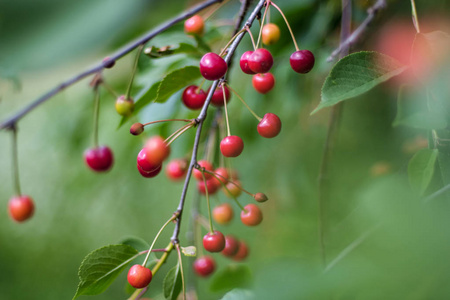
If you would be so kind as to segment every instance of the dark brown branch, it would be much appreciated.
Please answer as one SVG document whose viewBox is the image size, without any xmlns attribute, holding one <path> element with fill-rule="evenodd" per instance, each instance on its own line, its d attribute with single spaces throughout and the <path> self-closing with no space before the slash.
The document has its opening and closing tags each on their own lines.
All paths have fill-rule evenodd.
<svg viewBox="0 0 450 300">
<path fill-rule="evenodd" d="M 378 12 L 382 9 L 386 7 L 386 0 L 377 0 L 375 4 L 367 10 L 368 14 L 366 18 L 360 25 L 357 29 L 353 31 L 353 33 L 346 38 L 344 42 L 340 43 L 339 47 L 333 51 L 331 55 L 327 58 L 327 62 L 331 62 L 340 54 L 349 48 L 361 38 L 362 34 L 368 26 L 373 20 Z"/>
<path fill-rule="evenodd" d="M 67 87 L 70 86 L 88 76 L 99 72 L 112 61 L 114 61 L 122 57 L 130 52 L 137 47 L 146 43 L 153 38 L 171 27 L 181 21 L 212 5 L 224 1 L 222 0 L 208 0 L 182 13 L 176 17 L 162 24 L 153 30 L 150 31 L 144 35 L 124 46 L 113 54 L 109 56 L 110 60 L 101 62 L 90 68 L 76 75 L 60 84 L 28 105 L 11 117 L 0 124 L 0 129 L 11 128 L 19 120 L 35 108 L 63 90 Z"/>
</svg>

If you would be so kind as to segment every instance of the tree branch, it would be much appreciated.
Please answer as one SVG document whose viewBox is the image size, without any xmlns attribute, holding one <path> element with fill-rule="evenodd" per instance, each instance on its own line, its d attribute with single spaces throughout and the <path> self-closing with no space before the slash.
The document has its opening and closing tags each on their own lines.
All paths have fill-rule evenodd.
<svg viewBox="0 0 450 300">
<path fill-rule="evenodd" d="M 162 24 L 153 30 L 150 31 L 144 35 L 127 44 L 110 56 L 110 61 L 103 61 L 78 74 L 58 85 L 28 105 L 11 117 L 0 124 L 0 129 L 10 129 L 19 120 L 35 108 L 63 90 L 84 78 L 92 74 L 99 72 L 112 61 L 114 61 L 122 57 L 130 52 L 137 47 L 146 43 L 153 38 L 171 27 L 181 21 L 212 5 L 224 1 L 222 0 L 208 0 L 184 12 L 170 20 Z"/>
</svg>

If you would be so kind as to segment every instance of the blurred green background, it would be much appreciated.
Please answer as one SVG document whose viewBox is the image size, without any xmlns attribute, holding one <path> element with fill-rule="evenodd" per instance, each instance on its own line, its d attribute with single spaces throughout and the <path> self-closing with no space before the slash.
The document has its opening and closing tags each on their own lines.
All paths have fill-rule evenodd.
<svg viewBox="0 0 450 300">
<path fill-rule="evenodd" d="M 278 114 L 284 123 L 280 136 L 270 140 L 260 138 L 255 129 L 256 121 L 234 96 L 229 106 L 231 132 L 244 138 L 246 148 L 241 156 L 232 160 L 246 190 L 267 193 L 271 200 L 261 205 L 265 221 L 256 228 L 243 227 L 236 216 L 232 225 L 217 227 L 225 233 L 232 233 L 248 242 L 251 254 L 246 262 L 254 276 L 251 288 L 258 299 L 448 299 L 450 267 L 449 202 L 444 199 L 426 204 L 410 190 L 406 174 L 407 163 L 415 152 L 426 145 L 426 131 L 392 126 L 396 111 L 396 89 L 389 83 L 346 103 L 337 144 L 330 163 L 330 198 L 324 205 L 325 246 L 328 266 L 324 273 L 319 249 L 318 226 L 317 181 L 329 114 L 327 109 L 313 116 L 309 115 L 320 99 L 320 88 L 332 65 L 325 60 L 339 41 L 340 1 L 285 0 L 277 2 L 290 20 L 300 47 L 312 50 L 316 56 L 316 67 L 309 75 L 298 75 L 290 69 L 288 58 L 295 49 L 277 11 L 271 10 L 271 21 L 277 23 L 283 31 L 279 44 L 269 47 L 275 58 L 273 72 L 277 81 L 276 87 L 267 95 L 256 94 L 251 85 L 251 79 L 235 67 L 231 70 L 230 83 L 260 116 L 269 111 Z M 117 130 L 120 118 L 114 110 L 114 100 L 107 92 L 102 93 L 99 141 L 114 150 L 115 162 L 113 169 L 106 174 L 94 174 L 84 165 L 82 152 L 92 145 L 93 94 L 86 79 L 63 92 L 25 117 L 19 124 L 19 161 L 22 190 L 36 201 L 36 215 L 29 221 L 20 225 L 11 221 L 6 210 L 8 199 L 14 194 L 11 172 L 11 133 L 0 131 L 0 197 L 4 209 L 0 209 L 0 299 L 70 299 L 75 293 L 78 281 L 77 272 L 82 259 L 94 249 L 118 242 L 126 236 L 138 236 L 149 242 L 175 209 L 179 200 L 183 183 L 171 183 L 164 174 L 148 181 L 136 173 L 135 158 L 144 140 L 128 134 L 128 124 Z M 34 1 L 0 1 L 0 121 L 4 119 L 63 80 L 97 62 L 125 43 L 192 5 L 192 1 L 114 1 Z M 142 87 L 158 80 L 170 67 L 196 64 L 197 59 L 179 56 L 151 61 L 141 59 L 134 94 Z M 372 49 L 381 26 L 398 17 L 410 21 L 410 1 L 388 1 L 388 8 L 379 15 L 355 50 Z M 195 117 L 181 105 L 179 92 L 166 103 L 151 105 L 137 117 L 143 122 L 172 116 Z M 234 17 L 240 2 L 232 0 L 206 23 L 210 33 L 206 38 L 214 41 L 213 50 L 225 44 L 217 37 L 219 33 L 229 35 L 231 29 L 222 22 Z M 134 55 L 129 55 L 104 72 L 106 80 L 120 93 L 125 93 Z M 182 41 L 194 43 L 192 39 L 183 35 L 181 24 L 150 43 L 158 47 Z M 444 0 L 418 3 L 419 16 L 448 13 L 450 4 Z M 94 299 L 125 299 L 125 273 L 104 293 Z M 191 131 L 173 144 L 171 159 L 189 154 L 194 136 Z M 209 287 L 213 279 L 198 279 L 199 299 L 220 299 L 226 291 L 212 293 Z M 164 272 L 176 263 L 173 256 L 155 278 L 147 295 L 159 299 Z M 358 0 L 353 5 L 354 27 L 366 17 L 365 10 L 374 2 Z M 147 135 L 173 131 L 176 127 L 155 126 L 146 131 Z M 234 263 L 216 254 L 219 271 Z M 164 247 L 173 231 L 167 229 L 156 246 Z M 246 37 L 238 50 L 237 57 L 252 46 Z M 192 183 L 187 200 L 189 210 L 195 192 Z M 212 198 L 213 203 L 229 201 L 221 194 Z M 188 223 L 186 216 L 183 223 L 182 245 Z M 242 203 L 252 202 L 251 198 L 241 195 Z M 206 214 L 206 204 L 202 200 L 202 212 Z M 80 299 L 95 298 L 83 295 Z"/>
</svg>

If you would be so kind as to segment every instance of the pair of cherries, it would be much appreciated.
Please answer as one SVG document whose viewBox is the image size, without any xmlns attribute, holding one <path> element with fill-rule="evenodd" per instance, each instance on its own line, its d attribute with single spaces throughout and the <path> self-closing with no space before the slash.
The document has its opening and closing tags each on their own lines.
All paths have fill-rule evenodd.
<svg viewBox="0 0 450 300">
<path fill-rule="evenodd" d="M 163 138 L 159 136 L 154 136 L 147 140 L 145 145 L 138 154 L 137 159 L 137 168 L 139 172 L 143 177 L 148 178 L 154 177 L 160 173 L 162 166 L 163 161 L 169 156 L 170 152 L 170 147 L 166 145 L 166 144 Z"/>
</svg>

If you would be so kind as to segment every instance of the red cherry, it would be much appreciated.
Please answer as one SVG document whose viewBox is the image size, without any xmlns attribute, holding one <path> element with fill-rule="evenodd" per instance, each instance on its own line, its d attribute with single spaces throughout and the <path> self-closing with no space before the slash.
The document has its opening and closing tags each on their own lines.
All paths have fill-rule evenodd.
<svg viewBox="0 0 450 300">
<path fill-rule="evenodd" d="M 294 52 L 290 57 L 290 64 L 292 68 L 295 72 L 305 74 L 303 73 L 308 73 L 313 68 L 315 63 L 315 59 L 313 53 L 308 50 L 301 50 Z"/>
<path fill-rule="evenodd" d="M 185 21 L 184 25 L 184 29 L 185 33 L 190 34 L 202 35 L 204 30 L 204 21 L 202 17 L 198 15 L 195 15 Z"/>
<path fill-rule="evenodd" d="M 152 271 L 149 269 L 141 265 L 137 264 L 132 266 L 129 270 L 127 277 L 129 284 L 135 288 L 143 288 L 145 287 L 151 282 L 152 278 Z"/>
<path fill-rule="evenodd" d="M 211 100 L 211 104 L 213 104 L 215 106 L 220 107 L 224 106 L 224 98 L 223 94 L 222 87 L 218 87 L 214 92 L 212 97 Z M 228 103 L 230 99 L 231 96 L 228 87 L 224 86 L 226 101 Z M 208 94 L 210 89 L 210 87 L 208 90 Z"/>
<path fill-rule="evenodd" d="M 223 250 L 225 246 L 225 239 L 223 235 L 220 231 L 215 230 L 214 233 L 207 233 L 203 238 L 203 245 L 205 249 L 206 250 L 210 252 L 219 252 Z"/>
<path fill-rule="evenodd" d="M 253 204 L 247 204 L 241 212 L 241 220 L 244 225 L 251 226 L 255 226 L 261 223 L 263 218 L 262 212 L 261 211 L 257 205 Z"/>
<path fill-rule="evenodd" d="M 163 138 L 159 136 L 154 136 L 149 138 L 146 143 L 143 149 L 142 148 L 137 157 L 137 161 L 139 165 L 144 171 L 148 172 L 152 171 L 156 168 L 161 165 L 164 160 L 169 156 L 170 152 L 170 147 L 166 145 Z"/>
<path fill-rule="evenodd" d="M 139 172 L 143 177 L 147 178 L 151 178 L 156 176 L 160 173 L 162 166 L 162 165 L 157 166 L 156 168 L 151 171 L 145 171 L 137 162 L 137 168 Z"/>
<path fill-rule="evenodd" d="M 232 181 L 234 182 L 229 182 L 226 184 L 226 188 L 229 190 L 223 189 L 223 191 L 227 197 L 232 198 L 237 198 L 242 192 L 241 187 L 240 189 L 241 184 L 240 181 L 236 180 Z"/>
<path fill-rule="evenodd" d="M 255 50 L 250 56 L 248 59 L 248 67 L 255 73 L 264 73 L 268 72 L 271 68 L 273 64 L 273 58 L 271 54 L 268 50 L 262 48 Z"/>
<path fill-rule="evenodd" d="M 237 261 L 241 261 L 245 259 L 248 255 L 249 251 L 248 252 L 248 248 L 245 242 L 240 240 L 238 250 L 235 256 L 232 257 L 233 260 Z"/>
<path fill-rule="evenodd" d="M 98 172 L 103 172 L 107 171 L 112 167 L 113 163 L 113 154 L 110 148 L 106 146 L 99 146 L 101 147 L 87 149 L 84 153 L 84 158 L 86 163 L 91 170 Z"/>
<path fill-rule="evenodd" d="M 264 115 L 264 116 L 257 126 L 257 130 L 259 134 L 263 137 L 268 138 L 272 138 L 278 135 L 281 130 L 281 121 L 278 116 L 272 113 L 268 113 Z"/>
<path fill-rule="evenodd" d="M 199 166 L 204 168 L 209 171 L 213 173 L 214 169 L 213 165 L 209 162 L 205 160 L 201 160 L 197 162 Z M 199 180 L 203 181 L 203 177 L 201 172 L 197 169 L 194 169 L 193 172 L 193 176 L 198 180 Z M 204 173 L 205 178 L 208 179 L 212 177 L 213 176 L 208 173 Z"/>
<path fill-rule="evenodd" d="M 206 277 L 213 273 L 214 272 L 216 267 L 215 262 L 215 260 L 210 256 L 203 256 L 196 259 L 193 264 L 194 271 L 200 276 L 202 277 Z"/>
<path fill-rule="evenodd" d="M 192 85 L 187 87 L 184 91 L 182 95 L 182 100 L 185 106 L 190 109 L 193 110 L 197 110 L 201 108 L 205 102 L 207 95 L 204 91 L 200 89 L 199 90 L 197 85 Z"/>
<path fill-rule="evenodd" d="M 214 172 L 215 173 L 217 177 L 212 176 L 217 183 L 218 187 L 222 186 L 221 181 L 224 185 L 225 184 L 229 181 L 228 180 L 229 177 L 227 169 L 222 167 L 218 167 Z"/>
<path fill-rule="evenodd" d="M 268 73 L 261 74 L 257 74 L 253 75 L 252 82 L 254 89 L 258 92 L 264 94 L 268 93 L 274 87 L 275 83 L 275 79 L 272 73 L 266 72 Z"/>
<path fill-rule="evenodd" d="M 146 148 L 142 148 L 144 149 L 141 149 L 137 156 L 137 163 L 138 169 L 139 169 L 145 172 L 150 172 L 154 170 L 160 166 L 157 161 L 155 162 L 151 161 L 151 154 Z"/>
<path fill-rule="evenodd" d="M 225 235 L 225 247 L 223 251 L 221 252 L 224 256 L 228 257 L 232 257 L 237 254 L 237 253 L 239 249 L 239 244 L 238 240 L 231 235 L 227 235 L 226 237 Z"/>
<path fill-rule="evenodd" d="M 21 196 L 17 196 L 10 199 L 8 205 L 8 209 L 10 217 L 17 222 L 22 222 L 32 217 L 34 213 L 34 203 L 31 197 L 29 196 L 23 195 Z"/>
<path fill-rule="evenodd" d="M 208 194 L 210 195 L 214 194 L 219 190 L 220 184 L 215 178 L 211 178 L 207 180 L 206 181 L 206 186 L 208 190 Z M 197 182 L 197 187 L 200 193 L 204 195 L 206 194 L 205 184 L 204 184 L 203 180 Z"/>
<path fill-rule="evenodd" d="M 226 74 L 228 66 L 224 59 L 218 55 L 211 52 L 204 55 L 200 61 L 200 71 L 203 77 L 208 80 L 218 80 Z"/>
<path fill-rule="evenodd" d="M 167 165 L 166 169 L 166 173 L 170 180 L 176 181 L 182 179 L 185 175 L 188 168 L 188 164 L 186 160 L 184 159 L 175 159 L 171 161 Z"/>
<path fill-rule="evenodd" d="M 226 157 L 235 157 L 239 156 L 242 152 L 244 148 L 244 144 L 241 138 L 237 136 L 227 136 L 221 141 L 220 146 L 220 150 L 222 154 Z"/>
<path fill-rule="evenodd" d="M 255 51 L 247 51 L 243 53 L 240 59 L 240 66 L 242 71 L 247 74 L 255 74 L 255 72 L 251 70 L 249 66 L 248 67 L 248 62 L 249 58 L 253 53 Z"/>
<path fill-rule="evenodd" d="M 216 223 L 223 225 L 229 223 L 233 218 L 233 214 L 234 216 L 233 210 L 230 204 L 226 203 L 224 203 L 215 207 L 212 212 L 212 216 Z"/>
</svg>

